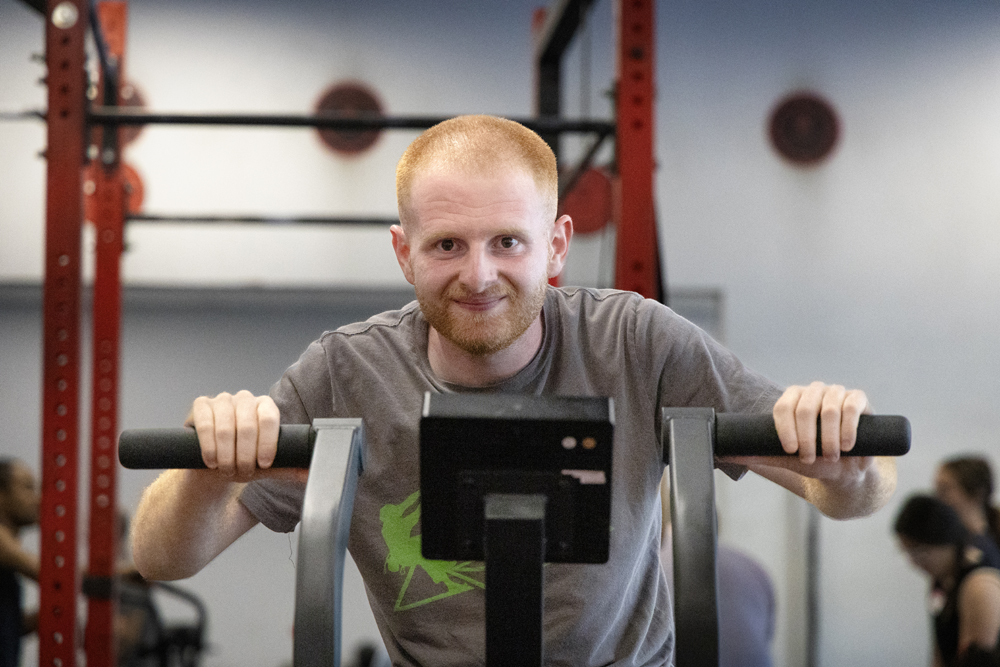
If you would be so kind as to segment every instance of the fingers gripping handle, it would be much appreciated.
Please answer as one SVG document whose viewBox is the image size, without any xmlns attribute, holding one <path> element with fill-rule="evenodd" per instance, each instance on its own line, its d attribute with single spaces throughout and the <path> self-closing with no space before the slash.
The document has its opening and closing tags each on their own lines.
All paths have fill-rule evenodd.
<svg viewBox="0 0 1000 667">
<path fill-rule="evenodd" d="M 192 428 L 166 428 L 162 429 L 139 429 L 123 431 L 119 439 L 119 460 L 124 467 L 130 469 L 165 469 L 169 468 L 200 469 L 206 468 L 202 457 L 197 434 Z M 288 424 L 280 426 L 276 456 L 272 468 L 309 468 L 315 439 L 315 432 L 310 425 Z"/>
<path fill-rule="evenodd" d="M 771 414 L 743 414 L 721 413 L 716 415 L 714 452 L 716 456 L 787 456 L 782 447 L 775 428 L 774 419 Z M 841 452 L 841 456 L 900 456 L 909 452 L 911 436 L 909 421 L 905 417 L 889 415 L 862 415 L 859 422 L 856 444 L 851 451 Z M 820 443 L 820 434 L 818 430 L 816 443 Z"/>
</svg>

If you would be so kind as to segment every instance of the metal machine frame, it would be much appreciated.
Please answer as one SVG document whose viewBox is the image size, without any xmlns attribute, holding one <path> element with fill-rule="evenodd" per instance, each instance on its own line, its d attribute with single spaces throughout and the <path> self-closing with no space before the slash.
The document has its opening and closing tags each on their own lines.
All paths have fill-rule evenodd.
<svg viewBox="0 0 1000 667">
<path fill-rule="evenodd" d="M 539 480 L 539 471 L 560 469 L 564 463 L 610 474 L 610 447 L 613 413 L 608 399 L 577 399 L 507 395 L 498 407 L 481 395 L 436 395 L 426 398 L 421 427 L 421 481 L 424 554 L 430 557 L 466 557 L 469 549 L 485 554 L 487 578 L 485 643 L 487 664 L 500 667 L 542 664 L 543 561 L 575 562 L 574 556 L 559 556 L 558 536 L 545 530 L 579 510 L 560 503 L 560 490 Z M 666 408 L 662 408 L 661 438 L 665 463 L 670 467 L 672 503 L 676 640 L 675 661 L 681 667 L 708 667 L 718 664 L 719 652 L 714 475 L 714 457 L 739 455 L 784 456 L 771 414 L 718 414 L 711 408 Z M 316 467 L 306 484 L 298 557 L 293 665 L 297 667 L 338 667 L 340 658 L 342 575 L 355 494 L 364 463 L 364 432 L 360 419 L 319 419 L 311 426 L 281 426 L 275 467 Z M 123 432 L 120 443 L 120 462 L 128 468 L 203 468 L 197 436 L 193 429 L 148 429 Z M 864 416 L 859 424 L 856 446 L 844 456 L 901 456 L 910 450 L 910 424 L 903 416 Z M 577 439 L 587 435 L 595 437 L 593 455 L 558 455 L 559 442 L 567 432 Z M 481 511 L 483 522 L 472 534 L 456 526 Z M 596 534 L 584 532 L 584 539 L 608 541 L 608 522 Z M 599 505 L 610 501 L 610 493 L 597 495 Z M 460 461 L 447 461 L 448 454 L 458 451 Z M 590 516 L 596 511 L 592 504 L 582 510 Z M 547 511 L 562 516 L 550 523 Z M 588 505 L 579 492 L 575 504 Z M 428 408 L 434 397 L 439 399 L 437 407 Z"/>
</svg>

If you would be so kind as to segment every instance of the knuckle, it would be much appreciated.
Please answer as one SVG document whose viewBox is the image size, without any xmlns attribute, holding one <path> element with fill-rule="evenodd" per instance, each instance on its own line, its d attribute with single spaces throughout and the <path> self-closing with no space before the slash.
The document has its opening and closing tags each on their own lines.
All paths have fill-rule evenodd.
<svg viewBox="0 0 1000 667">
<path fill-rule="evenodd" d="M 232 424 L 226 423 L 217 424 L 214 431 L 215 435 L 217 441 L 226 442 L 231 442 L 234 438 L 235 434 L 235 430 Z"/>
<path fill-rule="evenodd" d="M 257 424 L 255 421 L 247 420 L 241 420 L 237 423 L 236 430 L 236 435 L 237 439 L 240 443 L 251 441 L 256 441 L 257 431 Z"/>
</svg>

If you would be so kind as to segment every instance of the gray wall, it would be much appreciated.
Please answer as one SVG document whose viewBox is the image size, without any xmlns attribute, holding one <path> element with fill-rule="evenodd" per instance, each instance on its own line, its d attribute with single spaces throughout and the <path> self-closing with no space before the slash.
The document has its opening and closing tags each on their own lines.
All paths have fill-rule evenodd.
<svg viewBox="0 0 1000 667">
<path fill-rule="evenodd" d="M 959 451 L 980 450 L 996 458 L 1000 306 L 1000 5 L 991 0 L 794 1 L 752 2 L 658 2 L 657 194 L 663 256 L 671 285 L 712 288 L 724 294 L 724 340 L 752 366 L 786 384 L 822 379 L 866 388 L 878 411 L 908 415 L 914 428 L 914 451 L 899 462 L 900 490 L 888 508 L 866 520 L 821 523 L 821 665 L 927 664 L 929 641 L 923 603 L 925 584 L 896 550 L 888 525 L 905 494 L 928 485 L 936 460 Z M 290 6 L 247 1 L 156 3 L 136 0 L 132 4 L 129 70 L 154 109 L 307 112 L 325 86 L 345 78 L 359 78 L 379 91 L 390 114 L 531 113 L 529 2 L 303 2 Z M 326 153 L 309 131 L 156 129 L 148 129 L 128 152 L 145 179 L 149 212 L 393 213 L 392 165 L 413 134 L 386 135 L 365 158 L 346 160 Z M 404 288 L 383 231 L 132 226 L 124 268 L 128 284 L 154 287 Z M 265 388 L 327 322 L 322 313 L 296 333 L 279 333 L 246 311 L 174 308 L 153 302 L 127 315 L 122 426 L 177 423 L 194 394 L 238 387 Z M 240 664 L 247 655 L 280 657 L 289 645 L 290 601 L 276 594 L 291 587 L 287 537 L 255 534 L 191 583 L 236 614 L 228 621 L 218 618 L 214 664 Z M 803 665 L 803 504 L 761 480 L 718 483 L 724 535 L 765 562 L 779 592 L 778 664 Z M 45 141 L 40 126 L 0 122 L 0 281 L 33 283 L 41 278 L 42 163 L 34 157 Z M 830 161 L 808 171 L 790 167 L 770 150 L 765 122 L 776 100 L 799 88 L 815 89 L 833 102 L 842 119 L 843 137 Z M 0 320 L 1 410 L 19 448 L 37 446 L 38 344 L 30 313 L 7 301 Z M 42 22 L 14 0 L 0 0 L 0 111 L 44 105 L 28 53 L 41 49 Z M 605 1 L 594 10 L 591 96 L 580 102 L 578 49 L 570 57 L 566 102 L 572 115 L 585 105 L 597 118 L 608 115 L 611 8 Z M 580 239 L 569 272 L 572 282 L 600 283 L 609 264 L 598 239 Z M 272 596 L 248 601 L 246 581 L 268 580 Z M 123 502 L 133 504 L 143 480 L 124 477 Z M 250 616 L 269 619 L 249 634 L 242 629 Z"/>
</svg>

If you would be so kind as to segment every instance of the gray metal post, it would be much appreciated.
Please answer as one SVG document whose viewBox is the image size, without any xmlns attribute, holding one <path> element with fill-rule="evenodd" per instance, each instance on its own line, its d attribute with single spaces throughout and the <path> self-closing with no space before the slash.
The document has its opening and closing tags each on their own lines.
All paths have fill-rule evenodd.
<svg viewBox="0 0 1000 667">
<path fill-rule="evenodd" d="M 716 559 L 716 526 L 714 480 L 714 439 L 715 411 L 710 408 L 663 408 L 663 431 L 666 435 L 665 450 L 670 469 L 674 572 L 676 645 L 675 658 L 677 667 L 707 667 L 718 665 L 719 655 L 718 611 Z"/>
<path fill-rule="evenodd" d="M 363 428 L 361 419 L 316 419 L 313 424 L 316 437 L 302 511 L 298 556 L 294 626 L 293 667 L 339 667 L 341 647 L 342 591 L 343 569 L 357 483 L 363 463 Z"/>
</svg>

